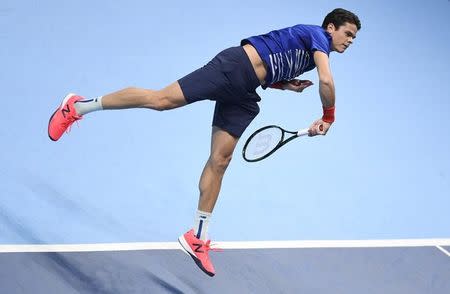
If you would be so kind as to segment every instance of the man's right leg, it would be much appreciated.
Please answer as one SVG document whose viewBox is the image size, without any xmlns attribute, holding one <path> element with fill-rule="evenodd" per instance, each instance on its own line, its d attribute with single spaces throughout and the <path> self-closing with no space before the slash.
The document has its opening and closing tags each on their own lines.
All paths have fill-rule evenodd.
<svg viewBox="0 0 450 294">
<path fill-rule="evenodd" d="M 66 96 L 61 104 L 50 118 L 48 128 L 48 134 L 51 140 L 57 141 L 70 126 L 74 122 L 82 118 L 83 115 L 96 110 L 109 109 L 146 108 L 162 111 L 179 107 L 186 105 L 187 103 L 180 86 L 178 82 L 175 82 L 159 91 L 131 87 L 94 99 L 86 100 L 82 97 L 74 94 L 70 94 Z"/>
</svg>

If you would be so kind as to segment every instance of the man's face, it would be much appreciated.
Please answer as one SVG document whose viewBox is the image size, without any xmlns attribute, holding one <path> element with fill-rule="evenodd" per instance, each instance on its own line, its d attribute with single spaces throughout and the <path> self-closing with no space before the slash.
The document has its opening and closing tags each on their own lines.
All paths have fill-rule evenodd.
<svg viewBox="0 0 450 294">
<path fill-rule="evenodd" d="M 327 28 L 327 32 L 331 35 L 332 39 L 332 50 L 337 52 L 342 53 L 347 49 L 356 37 L 357 29 L 356 25 L 351 23 L 345 22 L 343 26 L 342 24 L 337 30 L 333 23 L 328 24 Z"/>
</svg>

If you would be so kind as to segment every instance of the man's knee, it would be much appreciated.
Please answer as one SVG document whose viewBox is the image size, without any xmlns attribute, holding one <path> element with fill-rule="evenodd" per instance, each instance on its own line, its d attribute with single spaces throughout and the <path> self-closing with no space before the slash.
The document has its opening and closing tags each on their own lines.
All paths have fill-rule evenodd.
<svg viewBox="0 0 450 294">
<path fill-rule="evenodd" d="M 164 95 L 163 91 L 158 91 L 154 90 L 135 87 L 131 86 L 133 87 L 128 87 L 124 89 L 129 96 L 134 98 L 139 101 L 139 107 L 148 108 L 156 110 L 165 110 L 169 108 L 168 97 Z"/>
<path fill-rule="evenodd" d="M 177 81 L 168 86 L 163 89 L 156 91 L 150 91 L 148 100 L 152 102 L 150 108 L 161 111 L 175 108 L 183 106 L 187 104 L 186 100 L 180 86 Z"/>
<path fill-rule="evenodd" d="M 152 91 L 154 92 L 148 94 L 149 96 L 148 98 L 150 102 L 150 108 L 154 109 L 155 110 L 162 111 L 171 109 L 175 107 L 171 101 L 170 97 L 167 96 L 165 92 L 160 90 L 161 91 Z"/>
<path fill-rule="evenodd" d="M 209 161 L 214 170 L 217 172 L 224 173 L 232 159 L 232 154 L 226 154 L 214 153 L 216 154 L 211 154 Z"/>
</svg>

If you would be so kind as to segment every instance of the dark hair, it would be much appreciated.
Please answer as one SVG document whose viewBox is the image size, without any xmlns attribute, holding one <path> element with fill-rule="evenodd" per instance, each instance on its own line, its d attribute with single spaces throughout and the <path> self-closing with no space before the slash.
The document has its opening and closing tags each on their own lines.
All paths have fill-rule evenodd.
<svg viewBox="0 0 450 294">
<path fill-rule="evenodd" d="M 361 26 L 360 20 L 359 20 L 358 16 L 351 12 L 347 10 L 341 8 L 337 8 L 332 11 L 328 13 L 323 22 L 322 26 L 323 30 L 327 28 L 328 24 L 333 23 L 337 30 L 341 25 L 343 25 L 347 22 L 356 25 L 357 29 L 360 30 Z"/>
</svg>

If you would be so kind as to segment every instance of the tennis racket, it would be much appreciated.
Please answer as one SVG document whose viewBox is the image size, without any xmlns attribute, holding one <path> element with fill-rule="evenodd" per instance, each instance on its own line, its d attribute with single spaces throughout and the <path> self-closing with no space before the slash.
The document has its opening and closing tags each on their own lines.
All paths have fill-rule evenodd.
<svg viewBox="0 0 450 294">
<path fill-rule="evenodd" d="M 296 132 L 286 130 L 276 125 L 270 125 L 259 129 L 254 132 L 247 140 L 243 148 L 242 154 L 244 159 L 248 162 L 256 162 L 262 160 L 266 158 L 272 154 L 284 145 L 292 140 L 302 136 L 308 135 L 308 128 L 303 129 Z"/>
</svg>

